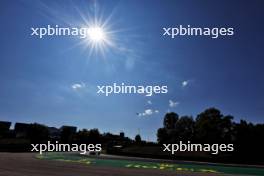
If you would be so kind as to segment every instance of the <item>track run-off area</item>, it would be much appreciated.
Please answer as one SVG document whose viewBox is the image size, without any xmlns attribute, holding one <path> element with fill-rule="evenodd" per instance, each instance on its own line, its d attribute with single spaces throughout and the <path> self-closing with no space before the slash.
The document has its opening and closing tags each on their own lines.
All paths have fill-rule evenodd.
<svg viewBox="0 0 264 176">
<path fill-rule="evenodd" d="M 47 153 L 43 155 L 37 155 L 37 158 L 41 159 L 62 161 L 67 162 L 72 162 L 81 163 L 92 166 L 108 167 L 119 168 L 128 168 L 135 169 L 152 170 L 169 171 L 177 173 L 178 172 L 184 172 L 209 174 L 224 175 L 222 174 L 241 175 L 247 175 L 264 176 L 264 168 L 244 166 L 236 166 L 216 164 L 204 163 L 194 163 L 188 162 L 189 163 L 180 162 L 166 162 L 166 160 L 154 160 L 141 158 L 125 157 L 107 156 L 95 157 L 91 157 L 83 155 L 78 154 L 54 153 Z"/>
</svg>

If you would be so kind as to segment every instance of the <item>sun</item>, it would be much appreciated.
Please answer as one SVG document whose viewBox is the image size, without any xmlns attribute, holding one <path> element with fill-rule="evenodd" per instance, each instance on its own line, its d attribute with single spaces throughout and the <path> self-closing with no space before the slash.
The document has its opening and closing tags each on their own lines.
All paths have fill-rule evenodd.
<svg viewBox="0 0 264 176">
<path fill-rule="evenodd" d="M 102 27 L 98 27 L 96 26 L 94 27 L 89 27 L 87 31 L 88 36 L 88 40 L 92 41 L 90 42 L 98 43 L 103 42 L 105 41 L 107 37 L 105 32 L 103 28 Z"/>
<path fill-rule="evenodd" d="M 113 36 L 111 31 L 109 31 L 109 28 L 102 23 L 97 22 L 97 23 L 90 22 L 90 23 L 85 24 L 83 28 L 86 28 L 86 37 L 81 40 L 81 42 L 89 51 L 89 55 L 94 54 L 92 53 L 99 54 L 99 53 L 102 54 L 104 56 L 106 52 L 110 48 L 115 46 L 113 42 Z"/>
<path fill-rule="evenodd" d="M 91 13 L 84 11 L 81 10 L 76 7 L 79 14 L 81 18 L 76 22 L 74 24 L 76 23 L 79 28 L 82 29 L 82 37 L 77 36 L 79 40 L 78 43 L 74 46 L 82 46 L 84 50 L 88 51 L 89 57 L 90 59 L 91 57 L 89 56 L 96 56 L 96 58 L 105 58 L 106 55 L 107 57 L 107 53 L 112 51 L 112 50 L 117 48 L 117 44 L 116 42 L 118 41 L 117 34 L 118 33 L 120 29 L 116 30 L 113 30 L 114 24 L 111 19 L 113 15 L 112 13 L 108 16 L 103 16 L 105 15 L 101 14 L 96 4 L 93 5 Z"/>
</svg>

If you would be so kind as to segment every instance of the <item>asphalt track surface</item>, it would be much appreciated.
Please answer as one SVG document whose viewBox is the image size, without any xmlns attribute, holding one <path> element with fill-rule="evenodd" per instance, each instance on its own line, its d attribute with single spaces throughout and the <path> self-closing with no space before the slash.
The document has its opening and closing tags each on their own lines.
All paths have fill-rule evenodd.
<svg viewBox="0 0 264 176">
<path fill-rule="evenodd" d="M 36 158 L 34 153 L 0 153 L 0 176 L 220 176 L 220 174 L 205 173 L 185 172 L 180 172 L 182 171 L 177 172 L 162 170 L 143 169 L 133 168 L 118 168 L 99 166 L 91 166 L 79 163 L 72 163 L 60 161 L 42 160 Z M 225 176 L 222 173 L 221 176 Z"/>
</svg>

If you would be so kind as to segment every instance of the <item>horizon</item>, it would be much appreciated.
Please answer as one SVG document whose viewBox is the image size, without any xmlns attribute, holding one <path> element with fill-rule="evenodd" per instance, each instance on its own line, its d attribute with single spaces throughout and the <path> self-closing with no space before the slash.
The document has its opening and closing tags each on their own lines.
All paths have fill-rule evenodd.
<svg viewBox="0 0 264 176">
<path fill-rule="evenodd" d="M 151 139 L 147 136 L 147 138 L 144 134 L 140 133 L 140 134 L 136 132 L 134 136 L 128 135 L 126 134 L 124 128 L 122 131 L 122 128 L 119 132 L 117 131 L 114 132 L 110 131 L 103 131 L 100 129 L 96 127 L 89 128 L 76 126 L 71 124 L 65 124 L 51 125 L 43 123 L 35 122 L 25 122 L 19 121 L 15 122 L 9 121 L 5 121 L 7 122 L 11 122 L 10 130 L 14 130 L 15 128 L 15 124 L 17 123 L 32 124 L 36 123 L 44 126 L 54 128 L 52 127 L 59 129 L 64 126 L 72 126 L 77 128 L 77 131 L 85 130 L 98 129 L 98 131 L 102 134 L 110 133 L 111 134 L 118 135 L 122 132 L 124 132 L 126 138 L 127 137 L 128 137 L 133 140 L 135 137 L 135 136 L 139 134 L 139 135 L 144 138 L 141 138 L 147 142 L 157 142 L 157 135 L 155 140 Z M 196 120 L 198 115 L 206 110 L 212 108 L 216 108 L 214 107 L 209 107 L 211 108 L 207 108 L 203 111 L 195 115 L 196 116 L 182 115 L 178 114 L 179 116 L 179 118 L 187 116 L 190 117 L 192 117 L 193 120 Z M 259 125 L 264 125 L 264 123 L 256 123 L 243 119 L 239 119 L 241 120 L 245 120 L 248 124 Z M 233 118 L 231 122 L 240 123 L 240 121 L 236 121 L 234 116 L 234 120 Z M 227 116 L 229 115 L 233 117 L 232 114 L 224 114 L 221 112 L 223 116 Z M 163 120 L 162 118 L 160 129 L 162 126 L 163 128 Z M 175 112 L 171 111 L 171 112 L 166 112 L 169 113 L 176 113 L 177 115 L 177 112 Z M 140 128 L 135 131 L 140 132 Z M 159 129 L 156 129 L 156 134 L 158 130 Z M 165 113 L 163 118 L 164 118 L 166 114 Z"/>
</svg>

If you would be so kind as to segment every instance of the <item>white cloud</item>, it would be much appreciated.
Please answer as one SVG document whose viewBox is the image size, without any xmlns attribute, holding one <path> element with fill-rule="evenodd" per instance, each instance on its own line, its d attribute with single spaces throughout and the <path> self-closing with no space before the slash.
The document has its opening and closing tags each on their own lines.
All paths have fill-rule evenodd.
<svg viewBox="0 0 264 176">
<path fill-rule="evenodd" d="M 142 113 L 138 113 L 138 116 L 148 116 L 159 113 L 159 111 L 157 110 L 147 109 Z"/>
<path fill-rule="evenodd" d="M 80 84 L 78 83 L 74 84 L 71 86 L 72 89 L 76 91 L 80 89 L 85 88 L 85 84 L 83 83 Z"/>
<path fill-rule="evenodd" d="M 178 106 L 179 104 L 179 102 L 175 102 L 171 100 L 169 100 L 169 107 L 173 108 L 174 107 Z"/>
<path fill-rule="evenodd" d="M 145 112 L 146 115 L 152 115 L 153 114 L 153 110 L 151 109 L 146 109 Z"/>
<path fill-rule="evenodd" d="M 189 83 L 191 81 L 188 80 L 186 80 L 182 82 L 182 87 L 186 87 Z"/>
<path fill-rule="evenodd" d="M 151 105 L 153 103 L 151 102 L 153 101 L 149 100 L 148 99 L 147 104 Z"/>
</svg>

